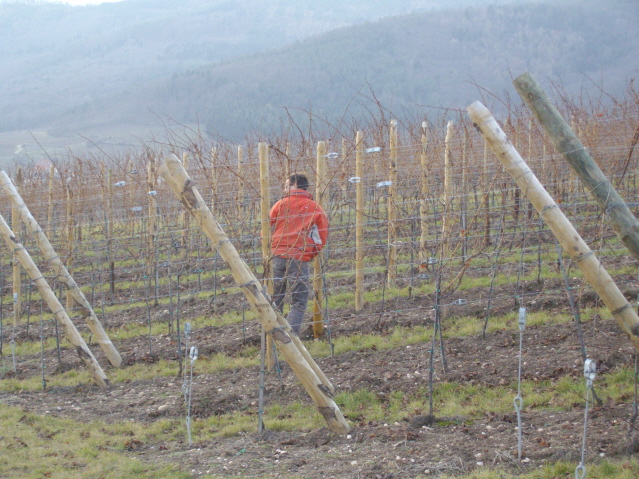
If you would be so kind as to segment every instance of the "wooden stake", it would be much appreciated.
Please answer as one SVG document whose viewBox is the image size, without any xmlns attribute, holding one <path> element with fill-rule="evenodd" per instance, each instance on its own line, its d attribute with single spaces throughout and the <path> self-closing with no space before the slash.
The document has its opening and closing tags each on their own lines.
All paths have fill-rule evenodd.
<svg viewBox="0 0 639 479">
<path fill-rule="evenodd" d="M 544 128 L 558 152 L 563 155 L 565 159 L 582 180 L 597 202 L 609 217 L 612 228 L 623 243 L 637 260 L 639 257 L 639 223 L 626 204 L 594 161 L 586 149 L 557 110 L 550 102 L 539 85 L 530 73 L 525 73 L 514 80 L 514 85 L 518 92 Z"/>
<path fill-rule="evenodd" d="M 15 328 L 20 324 L 21 309 L 22 307 L 21 300 L 21 266 L 16 255 L 14 253 L 12 264 L 13 290 L 13 322 Z M 15 232 L 20 231 L 20 226 L 19 213 L 16 208 L 12 206 L 12 227 Z M 22 183 L 22 169 L 18 167 L 16 175 L 16 184 L 20 187 Z M 22 234 L 17 237 L 17 238 L 20 243 Z"/>
<path fill-rule="evenodd" d="M 449 252 L 448 244 L 451 227 L 451 218 L 450 218 L 452 210 L 451 200 L 452 192 L 452 159 L 450 143 L 452 141 L 453 131 L 453 122 L 449 121 L 447 125 L 447 130 L 445 138 L 445 154 L 444 165 L 445 173 L 444 182 L 444 200 L 442 222 L 442 251 L 441 255 L 442 261 L 447 261 Z"/>
<path fill-rule="evenodd" d="M 269 157 L 268 144 L 261 141 L 258 145 L 258 154 L 260 169 L 260 188 L 261 196 L 260 200 L 261 220 L 261 235 L 263 276 L 268 296 L 272 298 L 273 290 L 273 283 L 270 270 L 271 246 L 271 230 L 269 217 L 270 205 Z M 272 336 L 266 335 L 266 361 L 267 367 L 270 371 L 274 364 L 272 341 Z"/>
<path fill-rule="evenodd" d="M 355 302 L 356 311 L 361 311 L 364 303 L 364 223 L 365 219 L 364 210 L 364 197 L 363 184 L 364 168 L 363 164 L 364 152 L 364 137 L 363 132 L 358 131 L 356 135 L 356 176 L 358 180 L 356 183 L 356 246 L 355 269 L 356 273 Z"/>
<path fill-rule="evenodd" d="M 324 299 L 323 288 L 323 275 L 322 264 L 323 252 L 321 252 L 313 259 L 314 273 L 313 281 L 314 287 L 313 333 L 315 338 L 319 338 L 323 336 L 323 326 L 322 303 Z M 322 208 L 325 206 L 327 194 L 326 173 L 326 146 L 324 141 L 319 141 L 317 145 L 316 156 L 316 191 L 315 200 Z"/>
<path fill-rule="evenodd" d="M 53 200 L 53 189 L 55 174 L 55 168 L 52 163 L 49 168 L 48 198 L 47 224 L 47 236 L 53 237 L 54 228 L 53 225 L 53 213 L 54 209 Z"/>
<path fill-rule="evenodd" d="M 425 274 L 427 266 L 428 254 L 427 248 L 428 226 L 428 205 L 429 183 L 429 171 L 427 157 L 428 133 L 427 126 L 427 122 L 423 120 L 422 124 L 421 147 L 420 159 L 421 165 L 421 187 L 420 210 L 420 234 L 419 259 L 419 269 L 420 273 Z"/>
<path fill-rule="evenodd" d="M 104 388 L 108 385 L 108 381 L 102 369 L 83 339 L 69 318 L 63 306 L 58 300 L 45 279 L 22 244 L 17 241 L 15 236 L 6 222 L 3 216 L 0 215 L 0 233 L 3 237 L 7 245 L 16 255 L 22 266 L 38 289 L 43 298 L 53 313 L 53 314 L 63 327 L 67 338 L 75 348 L 78 355 L 85 363 L 89 372 L 92 376 L 94 380 L 99 386 Z"/>
<path fill-rule="evenodd" d="M 190 212 L 211 241 L 212 246 L 229 265 L 232 275 L 251 305 L 267 334 L 271 335 L 278 349 L 304 386 L 332 431 L 342 434 L 348 433 L 350 429 L 337 405 L 333 402 L 334 389 L 326 377 L 321 371 L 297 336 L 289 333 L 291 329 L 283 316 L 274 311 L 259 282 L 241 258 L 223 230 L 204 202 L 193 182 L 174 154 L 164 159 L 160 172 L 180 201 Z"/>
<path fill-rule="evenodd" d="M 387 282 L 389 287 L 393 286 L 397 277 L 397 256 L 398 252 L 397 243 L 397 165 L 398 154 L 397 135 L 397 121 L 394 119 L 390 121 L 389 141 L 390 145 L 389 170 L 389 180 L 387 204 L 388 210 L 388 261 Z"/>
<path fill-rule="evenodd" d="M 564 249 L 583 273 L 586 280 L 601 298 L 630 340 L 637 351 L 639 351 L 639 317 L 590 249 L 515 149 L 488 110 L 478 101 L 467 107 L 471 119 L 489 144 L 491 148 L 523 192 L 532 203 Z"/>
<path fill-rule="evenodd" d="M 119 367 L 122 361 L 121 357 L 113 345 L 88 301 L 65 267 L 64 264 L 35 219 L 30 212 L 8 176 L 4 171 L 0 171 L 0 186 L 8 196 L 13 206 L 19 213 L 22 220 L 34 237 L 38 247 L 50 265 L 53 272 L 60 281 L 65 284 L 74 301 L 84 309 L 85 319 L 94 336 L 112 365 Z"/>
</svg>

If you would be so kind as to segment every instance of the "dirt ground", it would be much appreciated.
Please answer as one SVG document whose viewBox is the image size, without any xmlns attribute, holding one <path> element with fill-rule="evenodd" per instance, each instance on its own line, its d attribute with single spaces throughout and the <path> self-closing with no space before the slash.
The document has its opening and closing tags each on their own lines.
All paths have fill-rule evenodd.
<svg viewBox="0 0 639 479">
<path fill-rule="evenodd" d="M 208 473 L 228 477 L 405 478 L 466 473 L 482 466 L 501 466 L 513 476 L 561 459 L 579 462 L 584 424 L 584 398 L 576 396 L 569 410 L 542 411 L 525 401 L 522 417 L 523 461 L 517 459 L 517 417 L 514 409 L 505 415 L 488 412 L 478 417 L 445 417 L 437 414 L 438 405 L 434 404 L 434 417 L 427 416 L 428 411 L 411 411 L 402 422 L 375 422 L 361 416 L 347 418 L 353 430 L 345 437 L 323 428 L 289 432 L 267 430 L 190 445 L 186 439 L 171 443 L 138 443 L 128 452 L 144 461 L 173 463 L 199 477 Z M 44 392 L 0 393 L 0 401 L 33 413 L 69 417 L 79 421 L 104 420 L 111 422 L 137 421 L 150 422 L 168 418 L 184 420 L 185 413 L 181 378 L 154 378 L 114 385 L 105 391 L 89 384 L 78 387 L 53 387 Z M 316 360 L 338 391 L 372 390 L 383 403 L 393 391 L 402 391 L 408 396 L 427 389 L 430 343 L 390 349 L 356 351 Z M 443 340 L 448 372 L 444 372 L 440 355 L 435 362 L 435 380 L 494 387 L 513 383 L 517 377 L 519 338 L 512 298 L 494 302 L 495 313 L 513 312 L 513 329 L 490 333 L 485 337 L 456 337 Z M 583 362 L 574 324 L 527 327 L 524 333 L 523 380 L 557 380 L 566 375 L 583 379 Z M 238 410 L 255 417 L 257 430 L 258 366 L 214 374 L 198 374 L 195 367 L 192 410 L 194 421 Z M 630 395 L 620 403 L 606 397 L 589 411 L 586 461 L 625 456 L 639 451 L 636 435 L 628 436 L 634 398 Z M 427 297 L 402 298 L 401 313 L 369 313 L 356 315 L 341 310 L 331 330 L 333 337 L 359 332 L 386 335 L 397 325 L 432 325 L 432 307 Z M 633 364 L 633 349 L 615 322 L 596 318 L 584 324 L 584 336 L 589 355 L 596 360 L 599 381 L 616 368 Z M 201 356 L 222 352 L 233 355 L 247 344 L 260 344 L 255 323 L 244 333 L 240 324 L 217 328 L 209 327 L 195 330 L 191 341 L 198 346 Z M 166 334 L 152 338 L 153 355 L 149 355 L 148 337 L 116 342 L 126 364 L 176 358 L 176 344 Z M 289 368 L 284 365 L 282 384 L 274 371 L 266 375 L 265 403 L 312 402 Z M 39 355 L 21 360 L 17 377 L 39 374 Z M 83 366 L 71 350 L 62 350 L 62 368 Z M 201 302 L 184 306 L 184 318 L 211 307 L 210 303 Z M 531 308 L 546 308 L 560 298 L 547 298 Z M 470 304 L 464 314 L 481 314 Z M 131 321 L 130 311 L 127 318 L 110 318 L 111 322 Z M 161 321 L 162 311 L 156 310 L 153 317 Z M 230 298 L 228 308 L 238 307 Z M 99 348 L 93 348 L 101 361 Z"/>
</svg>

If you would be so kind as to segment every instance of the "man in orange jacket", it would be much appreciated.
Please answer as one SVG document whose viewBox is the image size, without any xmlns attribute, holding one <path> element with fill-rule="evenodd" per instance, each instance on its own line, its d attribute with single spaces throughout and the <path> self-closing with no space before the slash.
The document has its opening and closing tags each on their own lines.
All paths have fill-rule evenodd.
<svg viewBox="0 0 639 479">
<path fill-rule="evenodd" d="M 302 174 L 292 174 L 286 182 L 284 188 L 284 197 L 273 206 L 269 214 L 272 231 L 271 251 L 273 256 L 272 263 L 274 289 L 273 298 L 276 309 L 282 311 L 288 281 L 291 281 L 291 304 L 287 319 L 294 332 L 299 335 L 311 288 L 308 263 L 319 253 L 326 243 L 328 236 L 328 219 L 320 205 L 315 202 L 308 191 L 309 183 L 307 177 Z"/>
</svg>

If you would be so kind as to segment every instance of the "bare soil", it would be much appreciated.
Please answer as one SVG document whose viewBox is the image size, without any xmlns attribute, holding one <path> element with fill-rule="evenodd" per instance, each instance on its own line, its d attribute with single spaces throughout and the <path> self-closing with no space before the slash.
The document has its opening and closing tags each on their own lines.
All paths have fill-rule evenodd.
<svg viewBox="0 0 639 479">
<path fill-rule="evenodd" d="M 445 417 L 437 414 L 439 404 L 434 404 L 433 417 L 425 410 L 408 411 L 402 422 L 377 422 L 360 415 L 347 417 L 353 429 L 347 437 L 334 434 L 324 427 L 290 432 L 268 430 L 230 437 L 189 445 L 187 439 L 176 442 L 129 442 L 128 453 L 144 461 L 173 463 L 198 477 L 207 473 L 230 477 L 405 478 L 467 473 L 481 466 L 501 466 L 513 476 L 559 460 L 579 461 L 584 424 L 585 399 L 576 395 L 570 406 L 548 412 L 525 400 L 522 416 L 523 460 L 517 460 L 517 413 L 497 414 L 490 411 L 474 417 Z M 157 378 L 112 385 L 106 392 L 91 384 L 74 387 L 52 387 L 43 392 L 2 393 L 0 401 L 33 413 L 69 417 L 78 421 L 151 422 L 169 418 L 184 420 L 185 412 L 181 378 Z M 392 392 L 401 391 L 408 397 L 427 393 L 430 343 L 385 350 L 366 349 L 316 360 L 339 391 L 371 390 L 384 403 Z M 513 328 L 490 333 L 484 337 L 454 337 L 443 340 L 448 369 L 445 373 L 440 354 L 435 359 L 434 379 L 437 384 L 443 381 L 492 387 L 516 384 L 519 348 L 519 336 L 513 299 L 501 299 L 493 304 L 495 314 L 513 311 Z M 583 379 L 583 362 L 574 324 L 527 327 L 524 332 L 523 380 L 556 382 L 566 375 Z M 198 374 L 195 367 L 192 409 L 194 421 L 235 411 L 254 417 L 257 431 L 258 367 L 240 369 L 217 374 Z M 589 410 L 586 457 L 589 462 L 635 455 L 639 450 L 636 434 L 628 434 L 634 399 L 630 394 L 618 403 L 605 396 Z M 397 313 L 373 311 L 370 304 L 365 314 L 343 311 L 335 312 L 331 335 L 335 337 L 356 332 L 388 335 L 396 325 L 433 325 L 432 297 L 394 298 Z M 634 363 L 633 349 L 615 322 L 585 317 L 584 336 L 590 357 L 597 359 L 598 381 L 605 381 L 606 374 Z M 247 344 L 259 344 L 259 331 L 254 323 L 244 330 L 241 324 L 219 328 L 209 327 L 196 330 L 191 339 L 203 356 L 222 352 L 234 356 Z M 175 336 L 166 334 L 152 338 L 150 355 L 148 337 L 115 342 L 126 364 L 178 359 Z M 265 404 L 311 400 L 287 366 L 283 365 L 282 382 L 273 371 L 266 375 Z M 552 313 L 566 307 L 562 297 L 545 297 L 529 301 L 530 307 Z M 18 378 L 40 374 L 39 355 L 19 359 Z M 182 312 L 184 319 L 212 308 L 210 301 L 185 303 Z M 83 366 L 72 350 L 63 348 L 59 370 Z M 146 311 L 128 312 L 126 316 L 109 318 L 110 326 L 135 320 L 145 322 Z M 239 296 L 217 301 L 216 308 L 240 308 Z M 34 325 L 28 336 L 23 326 L 17 333 L 18 340 L 36 339 Z M 484 315 L 484 310 L 470 304 L 459 314 Z M 155 308 L 153 315 L 155 321 L 165 321 L 163 310 Z M 47 364 L 58 363 L 55 351 L 47 352 Z M 97 346 L 92 348 L 102 364 L 107 364 Z M 583 294 L 582 304 L 595 300 L 593 295 Z M 504 298 L 508 288 L 496 292 L 495 297 Z"/>
</svg>

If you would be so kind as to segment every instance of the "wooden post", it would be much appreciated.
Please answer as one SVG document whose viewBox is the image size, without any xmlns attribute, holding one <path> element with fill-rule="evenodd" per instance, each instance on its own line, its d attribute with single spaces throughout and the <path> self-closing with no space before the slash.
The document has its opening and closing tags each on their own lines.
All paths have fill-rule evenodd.
<svg viewBox="0 0 639 479">
<path fill-rule="evenodd" d="M 490 197 L 491 191 L 489 187 L 488 176 L 488 143 L 484 141 L 483 162 L 482 176 L 483 194 L 483 204 L 485 216 L 484 227 L 484 245 L 489 246 L 491 242 L 490 235 Z"/>
<path fill-rule="evenodd" d="M 313 314 L 313 331 L 315 339 L 323 336 L 323 326 L 322 303 L 324 299 L 323 288 L 323 252 L 320 252 L 313 260 L 314 271 L 313 284 L 314 291 Z M 324 207 L 327 194 L 326 173 L 326 146 L 324 141 L 319 141 L 317 145 L 316 156 L 316 188 L 315 201 L 322 207 Z"/>
<path fill-rule="evenodd" d="M 364 167 L 363 163 L 364 153 L 364 139 L 363 132 L 358 131 L 356 135 L 356 176 L 359 180 L 355 183 L 356 187 L 356 243 L 355 272 L 356 276 L 355 295 L 355 305 L 356 311 L 361 311 L 364 303 L 364 224 L 365 219 L 364 210 L 364 194 L 363 185 Z"/>
<path fill-rule="evenodd" d="M 513 81 L 518 92 L 544 128 L 558 152 L 563 155 L 566 160 L 582 180 L 597 202 L 609 217 L 613 230 L 635 258 L 639 259 L 639 223 L 623 200 L 586 150 L 583 145 L 557 110 L 550 102 L 539 85 L 530 73 L 525 73 Z"/>
<path fill-rule="evenodd" d="M 467 109 L 471 118 L 498 158 L 539 213 L 541 217 L 549 227 L 563 248 L 570 256 L 582 272 L 586 280 L 601 298 L 630 340 L 637 351 L 639 351 L 639 317 L 590 249 L 515 149 L 488 110 L 479 102 L 474 102 Z"/>
<path fill-rule="evenodd" d="M 149 279 L 154 276 L 155 269 L 157 268 L 156 248 L 157 236 L 157 202 L 156 197 L 157 193 L 156 178 L 156 167 L 155 160 L 151 159 L 147 164 L 147 176 L 148 216 L 147 227 L 148 261 L 147 276 Z M 158 298 L 156 296 L 155 301 L 155 305 L 157 305 Z"/>
<path fill-rule="evenodd" d="M 4 171 L 0 171 L 0 186 L 8 197 L 29 231 L 33 234 L 38 247 L 46 259 L 57 278 L 66 285 L 68 292 L 75 302 L 83 308 L 87 324 L 110 362 L 116 367 L 120 366 L 122 359 L 113 345 L 79 286 L 75 282 L 39 225 L 29 210 L 8 176 Z"/>
<path fill-rule="evenodd" d="M 66 212 L 67 217 L 66 222 L 67 250 L 66 269 L 71 270 L 73 264 L 74 246 L 74 230 L 73 217 L 74 213 L 73 208 L 73 196 L 70 183 L 71 178 L 68 178 L 64 185 L 64 189 L 66 194 L 66 201 L 67 205 Z M 74 304 L 73 295 L 69 289 L 66 296 L 66 308 L 69 312 L 73 308 Z"/>
<path fill-rule="evenodd" d="M 261 196 L 260 200 L 261 220 L 261 242 L 262 250 L 263 280 L 266 286 L 267 293 L 271 298 L 273 294 L 273 283 L 270 269 L 271 247 L 271 229 L 269 217 L 270 207 L 270 189 L 269 166 L 269 156 L 268 145 L 265 141 L 258 144 L 258 155 L 260 170 L 260 188 Z M 268 370 L 272 369 L 274 363 L 272 341 L 272 336 L 266 335 L 266 361 Z"/>
<path fill-rule="evenodd" d="M 397 277 L 397 254 L 398 250 L 397 243 L 397 162 L 398 155 L 397 132 L 397 121 L 393 118 L 390 122 L 389 141 L 390 150 L 389 165 L 389 180 L 387 204 L 388 210 L 388 263 L 387 280 L 389 288 L 393 286 Z"/>
<path fill-rule="evenodd" d="M 243 218 L 244 206 L 245 195 L 244 190 L 244 178 L 243 163 L 244 151 L 242 146 L 238 146 L 237 153 L 237 182 L 238 180 L 237 198 L 238 218 Z"/>
<path fill-rule="evenodd" d="M 451 226 L 451 218 L 452 202 L 451 198 L 452 194 L 452 160 L 450 142 L 452 141 L 453 131 L 453 122 L 449 121 L 447 125 L 447 130 L 445 138 L 444 179 L 444 200 L 442 222 L 442 251 L 441 256 L 443 262 L 448 260 L 449 249 L 448 246 Z"/>
<path fill-rule="evenodd" d="M 3 217 L 0 214 L 0 233 L 3 237 L 7 245 L 17 256 L 22 266 L 30 277 L 55 317 L 63 327 L 67 338 L 75 348 L 79 356 L 85 363 L 95 382 L 101 387 L 107 387 L 108 381 L 102 369 L 83 339 L 69 318 L 61 303 L 58 300 L 45 279 L 22 244 L 16 241 L 16 238 Z"/>
<path fill-rule="evenodd" d="M 217 149 L 214 145 L 211 149 L 211 207 L 211 211 L 215 211 L 215 200 L 217 192 L 217 170 L 218 154 Z"/>
<path fill-rule="evenodd" d="M 281 354 L 290 366 L 313 400 L 332 431 L 342 434 L 348 433 L 350 429 L 341 412 L 333 400 L 334 388 L 313 360 L 297 335 L 288 333 L 292 330 L 283 316 L 274 311 L 259 282 L 241 258 L 223 230 L 206 205 L 194 184 L 175 155 L 165 158 L 160 172 L 183 205 L 188 209 L 211 241 L 212 246 L 229 265 L 232 275 L 254 310 L 266 333 L 271 336 Z"/>
<path fill-rule="evenodd" d="M 53 200 L 53 196 L 55 172 L 55 168 L 52 163 L 49 168 L 48 196 L 47 226 L 47 236 L 52 237 L 54 232 L 53 215 L 54 209 Z"/>
<path fill-rule="evenodd" d="M 422 121 L 421 148 L 420 156 L 421 170 L 421 187 L 420 210 L 420 234 L 419 257 L 419 272 L 424 275 L 428 266 L 427 259 L 428 261 L 427 241 L 429 224 L 428 223 L 428 209 L 429 179 L 429 171 L 427 157 L 428 136 L 427 121 Z"/>
<path fill-rule="evenodd" d="M 15 253 L 14 252 L 12 263 L 13 291 L 13 322 L 15 328 L 21 323 L 21 310 L 22 306 L 21 301 L 21 266 Z M 20 227 L 19 213 L 16 208 L 12 206 L 12 227 L 14 232 L 19 235 L 17 237 L 18 242 L 21 242 Z M 18 166 L 16 176 L 16 183 L 20 189 L 23 180 L 22 175 L 22 169 Z"/>
</svg>

